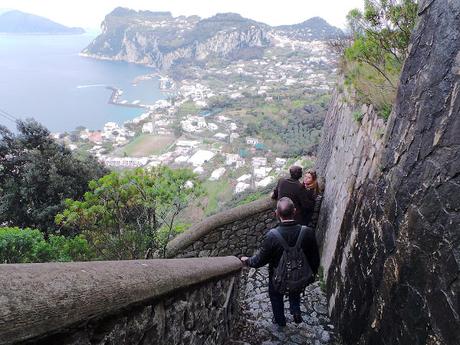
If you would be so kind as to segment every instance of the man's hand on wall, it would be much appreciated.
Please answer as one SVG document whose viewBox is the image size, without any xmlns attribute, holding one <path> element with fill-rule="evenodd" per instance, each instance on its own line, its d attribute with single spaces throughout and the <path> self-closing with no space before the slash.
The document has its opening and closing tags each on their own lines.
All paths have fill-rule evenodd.
<svg viewBox="0 0 460 345">
<path fill-rule="evenodd" d="M 245 256 L 244 256 L 240 258 L 241 262 L 246 266 L 247 266 L 247 262 L 249 258 Z"/>
</svg>

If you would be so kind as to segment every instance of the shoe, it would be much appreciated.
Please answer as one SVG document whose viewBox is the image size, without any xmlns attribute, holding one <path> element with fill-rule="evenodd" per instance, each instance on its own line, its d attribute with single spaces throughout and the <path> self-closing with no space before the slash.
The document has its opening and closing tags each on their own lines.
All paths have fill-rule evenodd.
<svg viewBox="0 0 460 345">
<path fill-rule="evenodd" d="M 272 317 L 272 324 L 273 324 L 275 328 L 276 326 L 277 331 L 283 331 L 284 329 L 285 326 L 286 328 L 286 323 L 282 324 L 278 324 L 275 319 L 276 318 Z"/>
<path fill-rule="evenodd" d="M 275 319 L 276 318 L 272 317 L 272 323 L 276 325 L 278 325 L 278 324 Z M 286 323 L 282 324 L 279 326 L 285 327 L 286 325 Z"/>
<path fill-rule="evenodd" d="M 303 322 L 302 316 L 301 318 L 301 314 L 295 314 L 293 315 L 294 321 L 297 324 L 299 324 Z"/>
</svg>

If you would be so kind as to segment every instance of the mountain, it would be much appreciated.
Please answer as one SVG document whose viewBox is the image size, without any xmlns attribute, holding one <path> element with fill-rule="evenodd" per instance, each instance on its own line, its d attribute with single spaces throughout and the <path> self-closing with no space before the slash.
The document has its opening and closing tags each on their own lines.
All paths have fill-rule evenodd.
<svg viewBox="0 0 460 345">
<path fill-rule="evenodd" d="M 314 40 L 320 40 L 333 39 L 338 37 L 343 36 L 343 32 L 338 28 L 333 26 L 328 23 L 323 19 L 319 17 L 313 17 L 301 23 L 292 25 L 285 25 L 276 27 L 277 30 L 287 34 L 290 38 L 303 40 L 307 39 Z"/>
<path fill-rule="evenodd" d="M 73 28 L 62 25 L 45 18 L 15 10 L 11 10 L 0 14 L 0 33 L 19 33 L 56 34 L 81 34 L 85 32 L 82 28 Z"/>
<path fill-rule="evenodd" d="M 212 58 L 233 58 L 244 55 L 258 54 L 264 48 L 270 46 L 270 41 L 264 29 L 264 25 L 232 13 L 220 14 L 203 20 L 197 16 L 186 16 L 173 17 L 170 12 L 135 11 L 123 8 L 117 8 L 106 17 L 102 24 L 102 33 L 81 53 L 94 57 L 114 59 L 151 65 L 166 70 L 176 63 L 188 61 L 200 61 Z"/>
<path fill-rule="evenodd" d="M 82 51 L 82 55 L 98 58 L 126 61 L 150 65 L 162 69 L 168 69 L 174 65 L 188 62 L 197 63 L 212 59 L 244 59 L 261 57 L 265 49 L 273 45 L 272 34 L 277 33 L 288 36 L 300 36 L 302 32 L 304 39 L 311 40 L 328 38 L 341 33 L 339 29 L 332 27 L 320 18 L 313 18 L 303 23 L 292 26 L 274 27 L 241 16 L 235 13 L 221 13 L 209 18 L 203 19 L 197 16 L 183 16 L 175 17 L 169 12 L 136 11 L 119 7 L 106 16 L 102 24 L 102 33 L 86 48 Z"/>
</svg>

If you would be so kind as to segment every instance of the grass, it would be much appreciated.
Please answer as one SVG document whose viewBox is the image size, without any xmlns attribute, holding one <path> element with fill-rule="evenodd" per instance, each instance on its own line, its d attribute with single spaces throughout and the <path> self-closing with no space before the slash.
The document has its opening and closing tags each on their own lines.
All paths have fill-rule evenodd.
<svg viewBox="0 0 460 345">
<path fill-rule="evenodd" d="M 159 136 L 147 134 L 141 134 L 125 146 L 120 148 L 116 151 L 116 155 L 121 156 L 126 155 L 132 157 L 143 157 L 161 153 L 169 146 L 175 141 L 174 136 Z"/>
<path fill-rule="evenodd" d="M 353 112 L 353 118 L 356 122 L 361 123 L 364 116 L 364 115 L 361 111 L 357 110 Z"/>
<path fill-rule="evenodd" d="M 326 293 L 326 282 L 324 280 L 324 270 L 322 266 L 320 266 L 318 270 L 318 274 L 317 279 L 318 279 L 320 283 L 320 287 L 323 292 Z"/>
<path fill-rule="evenodd" d="M 177 115 L 180 117 L 182 117 L 190 114 L 191 115 L 196 115 L 199 111 L 200 110 L 193 101 L 187 101 L 180 105 L 177 111 Z"/>
<path fill-rule="evenodd" d="M 237 205 L 239 206 L 242 205 L 247 204 L 267 196 L 267 194 L 261 191 L 257 191 L 257 192 L 250 194 L 240 201 L 239 201 Z"/>
<path fill-rule="evenodd" d="M 354 92 L 355 101 L 364 104 L 372 104 L 380 117 L 387 120 L 391 112 L 392 106 L 395 100 L 396 94 L 396 88 L 390 85 L 388 81 L 374 69 L 371 66 L 354 62 L 346 62 L 344 66 L 345 78 L 345 85 L 352 89 Z M 393 84 L 396 86 L 399 78 L 399 73 L 395 73 L 390 75 Z"/>
<path fill-rule="evenodd" d="M 219 208 L 222 203 L 229 200 L 231 198 L 232 192 L 231 186 L 225 178 L 221 178 L 220 180 L 216 181 L 205 181 L 203 184 L 207 201 L 205 207 L 205 215 L 208 216 L 215 213 L 219 211 Z"/>
</svg>

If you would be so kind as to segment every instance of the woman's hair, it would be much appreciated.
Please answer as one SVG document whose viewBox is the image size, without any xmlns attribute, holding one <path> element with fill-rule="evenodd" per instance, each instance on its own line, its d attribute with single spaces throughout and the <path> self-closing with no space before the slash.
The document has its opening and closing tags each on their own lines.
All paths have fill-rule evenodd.
<svg viewBox="0 0 460 345">
<path fill-rule="evenodd" d="M 317 179 L 317 175 L 316 171 L 312 169 L 308 169 L 305 173 L 305 175 L 310 174 L 313 180 L 311 184 L 307 185 L 306 184 L 306 188 L 314 190 L 315 194 L 319 194 L 320 192 L 320 190 Z"/>
</svg>

